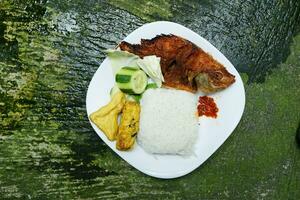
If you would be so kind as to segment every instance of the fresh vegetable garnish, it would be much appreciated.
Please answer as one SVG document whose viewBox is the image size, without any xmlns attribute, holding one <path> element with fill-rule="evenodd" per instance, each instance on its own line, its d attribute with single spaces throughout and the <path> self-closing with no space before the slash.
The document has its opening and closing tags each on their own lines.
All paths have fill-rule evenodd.
<svg viewBox="0 0 300 200">
<path fill-rule="evenodd" d="M 141 70 L 132 68 L 130 67 L 123 67 L 116 73 L 115 80 L 119 89 L 123 92 L 129 94 L 139 94 L 143 93 L 147 85 L 147 77 L 145 73 Z"/>
<path fill-rule="evenodd" d="M 139 103 L 141 98 L 142 98 L 142 94 L 125 94 L 125 97 L 127 101 L 133 101 Z M 110 93 L 110 97 L 113 98 L 113 96 L 117 93 L 122 91 L 119 89 L 117 85 L 115 85 L 112 89 L 111 87 Z M 148 84 L 146 88 L 147 90 L 147 88 L 149 84 Z"/>
<path fill-rule="evenodd" d="M 157 84 L 155 83 L 149 83 L 148 85 L 147 83 L 146 90 L 149 89 L 154 89 L 158 88 Z"/>
<path fill-rule="evenodd" d="M 143 93 L 141 94 L 125 94 L 126 100 L 129 101 L 133 101 L 139 103 L 140 103 L 140 101 L 142 97 Z M 115 85 L 112 89 L 111 87 L 110 94 L 111 98 L 117 93 L 121 91 L 117 85 Z M 149 89 L 153 89 L 158 88 L 156 84 L 157 83 L 148 83 L 145 90 Z"/>
<path fill-rule="evenodd" d="M 164 78 L 161 71 L 160 60 L 160 58 L 154 55 L 148 56 L 144 56 L 143 60 L 138 56 L 134 54 L 130 53 L 126 51 L 122 51 L 118 49 L 110 49 L 102 51 L 106 53 L 111 63 L 112 68 L 114 76 L 123 66 L 130 66 L 130 68 L 134 68 L 136 69 L 140 68 L 156 83 L 158 87 L 162 87 L 162 82 L 164 82 Z"/>
<path fill-rule="evenodd" d="M 106 53 L 111 63 L 112 68 L 114 76 L 123 66 L 131 66 L 131 68 L 134 68 L 139 69 L 137 62 L 140 59 L 137 55 L 124 51 L 112 49 L 102 51 Z"/>
<path fill-rule="evenodd" d="M 160 58 L 154 55 L 150 55 L 152 56 L 146 56 L 142 59 L 138 59 L 137 62 L 138 66 L 156 83 L 158 87 L 161 87 L 162 83 L 163 81 L 164 83 L 164 78 L 161 71 L 160 62 Z"/>
</svg>

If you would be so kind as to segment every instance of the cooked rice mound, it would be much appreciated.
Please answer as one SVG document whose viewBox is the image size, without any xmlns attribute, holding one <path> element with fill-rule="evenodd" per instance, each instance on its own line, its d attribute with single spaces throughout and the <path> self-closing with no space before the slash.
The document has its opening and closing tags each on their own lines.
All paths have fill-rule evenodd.
<svg viewBox="0 0 300 200">
<path fill-rule="evenodd" d="M 146 152 L 158 154 L 169 154 L 190 155 L 193 151 L 194 144 L 198 135 L 198 129 L 196 112 L 197 100 L 194 94 L 185 91 L 170 89 L 162 89 L 148 89 L 143 95 L 141 103 L 140 128 L 137 138 L 139 143 Z"/>
</svg>

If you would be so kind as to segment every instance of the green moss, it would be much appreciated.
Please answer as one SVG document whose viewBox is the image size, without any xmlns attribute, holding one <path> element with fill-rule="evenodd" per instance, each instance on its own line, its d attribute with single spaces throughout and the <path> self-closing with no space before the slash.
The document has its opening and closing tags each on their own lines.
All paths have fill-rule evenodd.
<svg viewBox="0 0 300 200">
<path fill-rule="evenodd" d="M 152 1 L 142 0 L 133 0 L 129 1 L 125 0 L 111 0 L 113 1 L 109 1 L 109 3 L 119 8 L 126 10 L 131 13 L 142 18 L 143 19 L 149 21 L 158 20 L 156 19 L 166 20 L 171 19 L 172 15 L 172 13 L 170 9 L 170 2 L 165 0 L 156 0 Z"/>
<path fill-rule="evenodd" d="M 295 132 L 300 119 L 299 95 L 300 53 L 300 35 L 296 36 L 290 49 L 290 55 L 285 61 L 283 54 L 289 52 L 283 46 L 288 46 L 297 13 L 297 1 L 289 1 L 292 8 L 284 8 L 287 4 L 283 1 L 264 3 L 236 1 L 232 3 L 228 1 L 217 0 L 212 3 L 191 1 L 152 1 L 150 7 L 144 2 L 111 1 L 107 3 L 76 1 L 69 2 L 52 0 L 47 2 L 39 1 L 20 1 L 14 5 L 13 1 L 0 2 L 0 19 L 0 122 L 0 194 L 1 198 L 42 199 L 90 199 L 94 198 L 113 199 L 197 199 L 299 199 L 300 156 L 295 144 Z M 184 24 L 209 40 L 226 55 L 240 71 L 244 84 L 251 78 L 269 70 L 264 83 L 245 84 L 246 94 L 246 107 L 242 120 L 232 135 L 216 153 L 192 173 L 179 179 L 169 180 L 154 179 L 139 172 L 124 161 L 105 145 L 92 129 L 87 119 L 85 107 L 85 95 L 90 79 L 105 56 L 98 50 L 114 46 L 130 32 L 147 21 L 159 20 L 168 19 Z M 250 73 L 246 70 L 256 67 L 257 71 Z M 43 9 L 37 9 L 30 4 L 37 4 Z M 277 27 L 276 36 L 272 30 Z M 285 20 L 281 21 L 282 14 Z M 283 63 L 277 66 L 278 61 Z"/>
</svg>

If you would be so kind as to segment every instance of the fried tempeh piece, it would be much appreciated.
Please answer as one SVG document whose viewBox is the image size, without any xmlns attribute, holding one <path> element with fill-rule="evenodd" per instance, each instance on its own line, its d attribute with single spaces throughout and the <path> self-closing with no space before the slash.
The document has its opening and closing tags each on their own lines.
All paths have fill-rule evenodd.
<svg viewBox="0 0 300 200">
<path fill-rule="evenodd" d="M 104 132 L 108 139 L 112 141 L 116 139 L 116 135 L 118 130 L 118 114 L 122 111 L 125 101 L 125 97 L 124 93 L 120 92 L 118 92 L 113 96 L 111 100 L 107 105 L 102 107 L 98 110 L 90 115 L 90 118 L 93 123 L 100 129 Z"/>
<path fill-rule="evenodd" d="M 116 147 L 119 150 L 127 150 L 131 148 L 134 144 L 136 136 L 139 130 L 139 126 L 140 114 L 141 109 L 139 104 L 135 102 L 131 101 L 126 101 L 123 108 L 122 113 L 121 120 L 117 136 Z"/>
<path fill-rule="evenodd" d="M 235 76 L 229 73 L 223 65 L 218 62 L 211 56 L 205 52 L 200 48 L 191 42 L 178 36 L 172 35 L 159 35 L 154 38 L 149 40 L 145 39 L 141 39 L 141 44 L 131 44 L 124 41 L 120 43 L 119 47 L 123 50 L 137 55 L 141 57 L 152 55 L 155 55 L 161 58 L 161 67 L 164 78 L 165 79 L 164 86 L 173 88 L 186 90 L 192 92 L 196 92 L 198 89 L 207 93 L 214 92 L 226 88 L 235 82 Z"/>
</svg>

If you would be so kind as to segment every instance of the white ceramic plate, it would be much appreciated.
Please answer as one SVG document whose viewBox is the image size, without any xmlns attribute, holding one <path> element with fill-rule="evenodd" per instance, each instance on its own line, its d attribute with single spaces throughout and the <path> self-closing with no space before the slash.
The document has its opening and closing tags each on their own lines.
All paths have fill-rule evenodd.
<svg viewBox="0 0 300 200">
<path fill-rule="evenodd" d="M 209 95 L 214 98 L 219 109 L 218 116 L 216 119 L 201 117 L 199 120 L 199 136 L 195 146 L 195 154 L 189 157 L 183 157 L 175 155 L 155 155 L 147 153 L 136 143 L 132 151 L 125 152 L 119 151 L 115 148 L 115 143 L 108 140 L 102 131 L 97 128 L 92 122 L 91 125 L 102 140 L 114 151 L 122 158 L 135 168 L 144 173 L 157 178 L 176 178 L 187 174 L 194 170 L 210 157 L 224 142 L 234 130 L 241 118 L 243 113 L 245 102 L 245 93 L 243 83 L 239 74 L 227 58 L 210 43 L 196 33 L 185 27 L 175 23 L 163 21 L 159 21 L 144 25 L 129 34 L 124 40 L 131 43 L 140 43 L 140 39 L 150 39 L 159 34 L 174 34 L 189 40 L 200 47 L 225 66 L 228 71 L 236 76 L 236 81 L 232 86 L 220 92 Z M 87 94 L 86 100 L 87 112 L 88 116 L 93 112 L 108 103 L 110 99 L 109 92 L 114 84 L 114 79 L 109 60 L 106 58 L 95 73 L 90 83 Z M 202 94 L 198 93 L 196 98 Z"/>
</svg>

